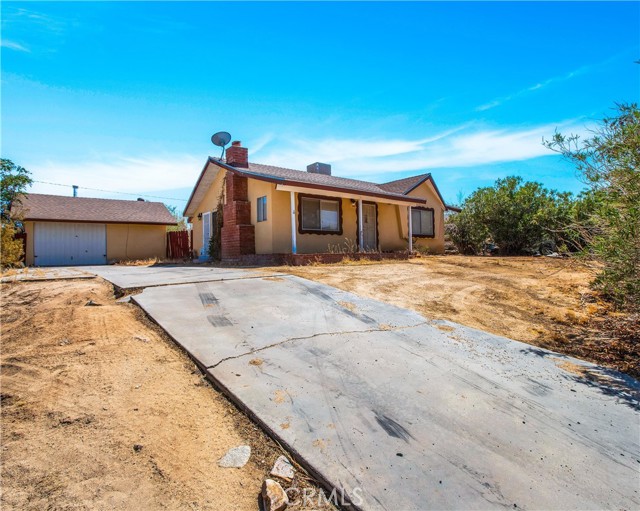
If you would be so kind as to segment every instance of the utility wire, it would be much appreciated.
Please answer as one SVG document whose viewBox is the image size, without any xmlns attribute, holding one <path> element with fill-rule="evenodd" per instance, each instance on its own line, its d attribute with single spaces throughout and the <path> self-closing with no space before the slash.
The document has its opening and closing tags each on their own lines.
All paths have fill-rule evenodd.
<svg viewBox="0 0 640 511">
<path fill-rule="evenodd" d="M 146 194 L 140 193 L 132 193 L 100 189 L 78 186 L 77 188 L 86 190 L 99 191 L 101 192 L 128 195 L 140 197 L 148 197 L 160 199 L 181 201 L 186 202 L 188 201 L 185 199 L 164 197 Z M 69 185 L 57 183 L 47 182 L 34 180 L 33 182 L 36 183 L 52 185 L 64 187 L 71 187 L 76 185 Z"/>
</svg>

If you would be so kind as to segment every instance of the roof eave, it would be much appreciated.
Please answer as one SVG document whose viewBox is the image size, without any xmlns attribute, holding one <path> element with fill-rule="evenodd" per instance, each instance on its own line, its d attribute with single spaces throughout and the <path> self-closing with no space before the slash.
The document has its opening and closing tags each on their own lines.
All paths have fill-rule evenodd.
<svg viewBox="0 0 640 511">
<path fill-rule="evenodd" d="M 32 222 L 50 222 L 73 223 L 86 223 L 109 224 L 124 224 L 147 225 L 154 225 L 175 226 L 179 224 L 176 222 L 160 222 L 138 221 L 133 220 L 129 221 L 117 220 L 96 220 L 74 219 L 50 218 L 30 217 L 19 219 L 23 222 L 29 221 Z"/>
<path fill-rule="evenodd" d="M 211 163 L 221 163 L 213 157 L 208 156 L 206 163 L 205 163 L 197 181 L 191 193 L 186 205 L 183 211 L 183 216 L 188 218 L 192 217 L 186 214 L 190 206 L 196 192 L 204 176 L 208 166 Z"/>
</svg>

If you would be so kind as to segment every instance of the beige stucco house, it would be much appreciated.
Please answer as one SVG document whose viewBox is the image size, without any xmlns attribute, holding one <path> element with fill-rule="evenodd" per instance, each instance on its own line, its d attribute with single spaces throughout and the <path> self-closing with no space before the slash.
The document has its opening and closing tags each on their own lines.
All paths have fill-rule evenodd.
<svg viewBox="0 0 640 511">
<path fill-rule="evenodd" d="M 425 174 L 381 184 L 333 176 L 329 165 L 318 163 L 307 166 L 307 172 L 248 162 L 248 149 L 235 141 L 226 152 L 226 160 L 209 157 L 192 192 L 184 213 L 193 226 L 193 248 L 198 255 L 207 256 L 209 237 L 214 236 L 219 201 L 223 206 L 223 225 L 220 233 L 222 260 L 250 260 L 253 255 L 304 254 L 322 254 L 350 251 L 391 253 L 422 248 L 434 253 L 444 252 L 444 213 L 447 207 L 431 175 Z"/>
<path fill-rule="evenodd" d="M 166 257 L 167 226 L 176 224 L 176 220 L 163 203 L 157 202 L 104 199 L 35 194 L 26 194 L 13 204 L 11 210 L 12 216 L 21 219 L 26 235 L 25 261 L 27 265 L 46 266 L 104 264 L 111 262 Z"/>
</svg>

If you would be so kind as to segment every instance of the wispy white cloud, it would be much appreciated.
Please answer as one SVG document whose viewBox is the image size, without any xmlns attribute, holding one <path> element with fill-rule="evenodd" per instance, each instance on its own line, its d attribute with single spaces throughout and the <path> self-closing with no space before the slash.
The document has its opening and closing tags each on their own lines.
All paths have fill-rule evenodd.
<svg viewBox="0 0 640 511">
<path fill-rule="evenodd" d="M 512 100 L 542 89 L 554 84 L 564 82 L 578 76 L 585 74 L 597 66 L 583 66 L 575 70 L 560 76 L 553 77 L 520 90 L 512 94 L 500 97 L 479 106 L 474 110 L 479 111 L 485 111 L 494 108 Z"/>
<path fill-rule="evenodd" d="M 4 39 L 0 41 L 0 47 L 1 47 L 17 51 L 25 52 L 30 53 L 31 51 L 30 49 L 23 45 L 14 41 Z"/>
<path fill-rule="evenodd" d="M 330 139 L 316 140 L 288 138 L 285 142 L 276 140 L 263 150 L 260 159 L 256 161 L 300 169 L 315 161 L 330 163 L 334 166 L 334 174 L 346 177 L 364 177 L 388 175 L 392 178 L 394 173 L 442 168 L 468 167 L 472 166 L 523 160 L 551 154 L 542 144 L 542 138 L 552 136 L 556 128 L 566 132 L 581 134 L 587 129 L 576 120 L 530 127 L 489 129 L 466 125 L 426 138 L 414 140 L 394 140 Z"/>
<path fill-rule="evenodd" d="M 369 139 L 313 139 L 298 137 L 279 138 L 269 134 L 248 144 L 251 161 L 304 170 L 307 164 L 317 161 L 332 163 L 336 176 L 368 179 L 390 180 L 400 173 L 427 171 L 440 168 L 455 169 L 465 173 L 464 169 L 488 164 L 520 161 L 553 154 L 542 145 L 542 137 L 551 137 L 556 129 L 569 133 L 584 134 L 587 129 L 577 119 L 563 122 L 530 127 L 489 129 L 471 125 L 464 125 L 431 136 L 414 139 L 373 140 Z M 101 197 L 119 196 L 85 189 L 90 188 L 144 195 L 145 193 L 170 197 L 161 190 L 189 189 L 194 186 L 206 157 L 202 155 L 169 153 L 149 156 L 99 155 L 74 162 L 49 160 L 24 162 L 23 166 L 31 170 L 35 181 L 68 185 L 67 193 L 71 194 L 71 184 L 81 186 L 81 195 Z M 30 191 L 37 193 L 65 194 L 64 188 L 36 182 Z"/>
<path fill-rule="evenodd" d="M 166 154 L 149 156 L 133 156 L 112 155 L 93 160 L 89 159 L 74 162 L 56 161 L 35 161 L 25 162 L 24 166 L 30 170 L 34 181 L 67 185 L 70 194 L 72 184 L 87 189 L 95 189 L 140 194 L 155 192 L 154 195 L 166 195 L 160 191 L 181 188 L 189 188 L 194 185 L 206 158 L 187 154 Z M 36 193 L 64 194 L 64 188 L 52 184 L 34 183 L 30 191 Z M 101 193 L 94 190 L 80 191 L 84 194 L 97 197 L 118 196 L 108 193 Z"/>
</svg>

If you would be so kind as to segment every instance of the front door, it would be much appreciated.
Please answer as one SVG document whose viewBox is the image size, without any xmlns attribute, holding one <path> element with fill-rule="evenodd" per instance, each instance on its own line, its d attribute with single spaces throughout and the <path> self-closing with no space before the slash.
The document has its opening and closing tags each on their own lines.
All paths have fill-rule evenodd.
<svg viewBox="0 0 640 511">
<path fill-rule="evenodd" d="M 363 221 L 363 248 L 367 251 L 376 251 L 378 247 L 377 238 L 377 218 L 376 213 L 377 209 L 375 204 L 362 203 Z"/>
</svg>

